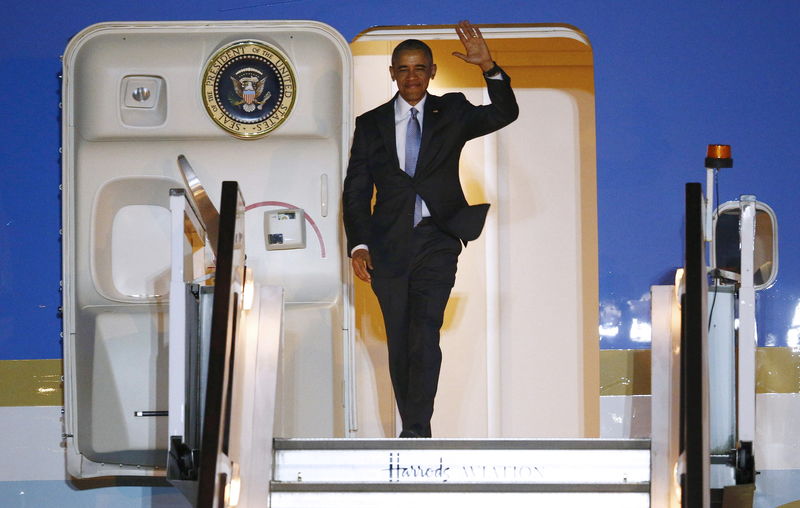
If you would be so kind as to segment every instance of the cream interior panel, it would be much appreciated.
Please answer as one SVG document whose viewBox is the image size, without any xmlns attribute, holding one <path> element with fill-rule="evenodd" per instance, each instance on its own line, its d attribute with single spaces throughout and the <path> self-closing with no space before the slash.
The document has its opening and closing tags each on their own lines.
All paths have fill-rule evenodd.
<svg viewBox="0 0 800 508">
<path fill-rule="evenodd" d="M 88 141 L 102 141 L 131 138 L 161 140 L 165 138 L 229 138 L 205 113 L 200 92 L 202 72 L 207 59 L 218 49 L 233 41 L 247 39 L 261 40 L 282 50 L 293 64 L 297 77 L 297 99 L 291 117 L 269 137 L 287 137 L 304 136 L 336 139 L 339 135 L 342 103 L 342 55 L 330 34 L 323 31 L 310 32 L 288 22 L 260 29 L 255 21 L 248 29 L 233 30 L 225 26 L 207 26 L 190 30 L 185 27 L 171 27 L 166 23 L 123 33 L 112 29 L 101 29 L 91 34 L 83 43 L 80 55 L 76 62 L 75 91 L 86 98 L 77 103 L 73 123 L 82 138 Z M 144 127 L 123 123 L 120 112 L 122 79 L 127 76 L 151 76 L 161 78 L 166 85 L 166 120 L 160 125 Z"/>
<path fill-rule="evenodd" d="M 170 188 L 179 187 L 180 183 L 176 179 L 153 176 L 130 176 L 107 180 L 97 191 L 93 199 L 90 222 L 89 255 L 90 267 L 94 289 L 106 299 L 122 302 L 153 302 L 169 293 L 169 213 L 167 196 Z"/>
<path fill-rule="evenodd" d="M 501 339 L 504 436 L 523 437 L 581 437 L 582 405 L 582 339 L 583 333 L 580 320 L 582 297 L 580 282 L 581 264 L 579 136 L 575 100 L 568 94 L 555 90 L 520 90 L 518 94 L 522 107 L 519 119 L 500 133 L 500 154 L 508 173 L 500 177 L 500 258 L 502 307 L 501 316 Z M 513 142 L 524 138 L 528 143 Z"/>
<path fill-rule="evenodd" d="M 144 312 L 101 312 L 96 314 L 95 323 L 94 359 L 91 378 L 103 381 L 93 383 L 91 391 L 91 434 L 89 447 L 99 459 L 109 462 L 126 462 L 124 456 L 114 453 L 123 450 L 133 450 L 146 453 L 153 450 L 166 448 L 166 422 L 159 418 L 133 417 L 134 413 L 140 411 L 165 411 L 167 407 L 166 393 L 158 387 L 166 383 L 167 376 L 167 351 L 165 314 L 152 314 Z M 165 458 L 156 458 L 153 462 L 160 464 Z"/>
<path fill-rule="evenodd" d="M 340 299 L 340 287 L 342 254 L 338 244 L 341 188 L 338 177 L 339 169 L 335 163 L 342 154 L 335 141 L 318 139 L 284 140 L 280 143 L 272 143 L 265 139 L 253 141 L 223 140 L 206 142 L 192 141 L 146 145 L 133 141 L 86 143 L 79 150 L 78 164 L 93 171 L 86 171 L 86 177 L 76 177 L 75 217 L 91 217 L 94 200 L 105 182 L 117 178 L 133 178 L 134 184 L 138 175 L 172 181 L 176 187 L 180 179 L 176 162 L 177 154 L 185 154 L 206 187 L 212 201 L 218 204 L 221 180 L 234 179 L 240 182 L 246 203 L 253 208 L 246 212 L 246 230 L 249 265 L 260 283 L 285 286 L 287 301 L 334 301 Z M 263 228 L 264 212 L 279 206 L 257 206 L 269 202 L 281 202 L 303 208 L 320 231 L 319 237 L 307 221 L 307 248 L 302 250 L 266 251 Z M 77 220 L 74 225 L 78 254 L 76 276 L 79 300 L 82 305 L 108 303 L 97 290 L 91 276 L 90 256 L 81 254 L 101 252 L 92 248 L 92 221 Z M 321 176 L 327 175 L 328 212 L 325 218 L 321 212 Z M 103 199 L 109 206 L 107 211 L 97 210 L 94 215 L 113 219 L 119 200 Z M 151 194 L 142 194 L 140 204 L 150 204 Z M 135 193 L 137 186 L 131 185 L 118 193 Z M 154 205 L 162 202 L 160 196 L 152 196 Z M 106 280 L 110 275 L 98 275 L 98 280 Z M 170 185 L 165 183 L 163 189 L 166 194 Z M 102 237 L 97 243 L 103 245 Z M 104 176 L 96 178 L 98 172 Z"/>
<path fill-rule="evenodd" d="M 435 435 L 470 438 L 487 437 L 487 401 L 486 326 L 487 322 L 486 303 L 486 235 L 481 235 L 477 240 L 469 243 L 459 256 L 456 282 L 446 309 L 440 342 L 443 357 L 440 384 L 437 395 L 434 416 L 431 423 Z M 460 176 L 464 192 L 468 202 L 473 204 L 487 202 L 484 166 L 484 138 L 478 138 L 467 143 L 462 153 L 460 164 Z M 474 104 L 483 104 L 483 89 L 462 89 L 468 100 Z M 439 95 L 447 91 L 431 87 L 431 92 Z M 496 202 L 491 205 L 496 210 Z"/>
<path fill-rule="evenodd" d="M 290 303 L 285 306 L 284 346 L 281 357 L 280 404 L 276 437 L 289 437 L 300 436 L 310 438 L 318 438 L 343 435 L 341 381 L 335 383 L 336 370 L 341 370 L 341 340 L 331 340 L 330 330 L 341 329 L 342 323 L 341 309 L 336 304 L 300 304 Z M 329 418 L 335 414 L 341 418 Z"/>
<path fill-rule="evenodd" d="M 127 304 L 83 307 L 79 313 L 76 347 L 76 364 L 73 368 L 82 373 L 75 379 L 78 426 L 75 433 L 75 440 L 82 454 L 95 462 L 151 466 L 164 466 L 166 459 L 163 452 L 167 447 L 166 419 L 147 417 L 134 417 L 136 411 L 167 410 L 166 385 L 168 375 L 167 354 L 167 314 L 165 306 Z"/>
<path fill-rule="evenodd" d="M 169 258 L 167 254 L 169 237 L 169 212 L 166 208 L 155 205 L 129 205 L 122 208 L 116 214 L 112 225 L 111 244 L 111 273 L 113 284 L 123 295 L 134 296 L 156 296 L 168 293 Z M 131 262 L 132 258 L 140 261 L 134 265 Z"/>
<path fill-rule="evenodd" d="M 330 26 L 308 21 L 249 21 L 241 22 L 191 22 L 115 23 L 95 25 L 75 36 L 65 52 L 63 136 L 64 208 L 65 372 L 66 428 L 75 435 L 69 462 L 71 474 L 93 476 L 108 474 L 159 474 L 147 468 L 164 463 L 166 451 L 166 417 L 134 418 L 133 410 L 166 410 L 167 380 L 167 294 L 161 290 L 168 247 L 164 240 L 169 187 L 181 187 L 177 156 L 185 154 L 213 202 L 219 207 L 221 182 L 238 180 L 246 203 L 246 244 L 248 263 L 258 284 L 284 286 L 286 302 L 309 306 L 286 315 L 286 348 L 296 353 L 281 366 L 291 376 L 304 382 L 290 383 L 285 398 L 303 419 L 290 419 L 283 429 L 286 437 L 309 435 L 330 437 L 343 435 L 341 389 L 343 316 L 340 205 L 342 170 L 349 146 L 351 89 L 350 55 L 346 42 Z M 206 113 L 200 92 L 204 65 L 214 52 L 232 41 L 256 39 L 280 49 L 294 66 L 296 98 L 289 118 L 277 129 L 259 140 L 238 140 L 216 125 Z M 307 248 L 267 252 L 264 235 L 264 211 L 285 206 L 304 208 L 307 218 Z M 153 110 L 132 110 L 126 94 L 142 80 L 154 83 Z M 126 465 L 109 473 L 103 462 Z"/>
</svg>

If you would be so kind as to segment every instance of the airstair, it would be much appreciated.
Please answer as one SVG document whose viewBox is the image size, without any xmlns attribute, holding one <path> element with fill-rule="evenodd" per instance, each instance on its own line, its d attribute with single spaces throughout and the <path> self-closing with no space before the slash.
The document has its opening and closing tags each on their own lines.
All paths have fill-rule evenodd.
<svg viewBox="0 0 800 508">
<path fill-rule="evenodd" d="M 273 439 L 284 303 L 281 287 L 249 288 L 243 240 L 245 206 L 237 182 L 223 182 L 220 213 L 203 219 L 202 193 L 178 188 L 170 191 L 173 295 L 169 303 L 170 364 L 168 421 L 169 445 L 165 474 L 158 463 L 147 469 L 119 463 L 119 475 L 165 477 L 197 508 L 233 507 L 237 506 L 286 508 L 433 507 L 610 507 L 621 508 L 675 506 L 710 507 L 709 454 L 706 349 L 706 280 L 701 228 L 697 219 L 687 226 L 686 290 L 679 310 L 673 286 L 653 289 L 653 313 L 653 376 L 668 383 L 655 383 L 652 398 L 653 440 L 560 439 Z M 201 285 L 186 282 L 186 252 L 195 248 L 185 238 L 206 238 L 209 222 L 219 223 L 213 305 Z M 114 465 L 68 452 L 68 466 L 86 477 L 108 476 Z M 722 465 L 727 473 L 754 472 L 751 448 L 736 450 L 736 471 L 728 461 Z M 700 185 L 687 185 L 687 217 L 700 218 Z M 205 308 L 212 305 L 209 325 Z M 205 388 L 195 381 L 206 379 Z"/>
</svg>

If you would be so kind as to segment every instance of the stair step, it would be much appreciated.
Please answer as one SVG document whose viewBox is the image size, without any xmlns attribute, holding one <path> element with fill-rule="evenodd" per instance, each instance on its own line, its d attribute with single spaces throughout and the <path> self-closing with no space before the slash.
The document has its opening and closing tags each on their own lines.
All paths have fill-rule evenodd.
<svg viewBox="0 0 800 508">
<path fill-rule="evenodd" d="M 275 508 L 393 508 L 441 508 L 445 507 L 474 508 L 498 507 L 507 508 L 528 508 L 532 506 L 547 508 L 645 508 L 650 506 L 649 485 L 581 485 L 471 484 L 367 484 L 359 483 L 341 484 L 272 482 L 270 507 Z"/>
<path fill-rule="evenodd" d="M 367 492 L 384 493 L 407 493 L 416 492 L 439 493 L 465 492 L 476 493 L 630 493 L 649 493 L 649 484 L 543 484 L 499 483 L 383 483 L 379 484 L 364 482 L 342 483 L 302 482 L 283 482 L 273 481 L 270 488 L 272 492 L 298 492 L 363 493 Z"/>
<path fill-rule="evenodd" d="M 273 477 L 276 482 L 314 484 L 400 484 L 523 484 L 648 485 L 650 477 L 650 445 L 648 440 L 599 440 L 595 439 L 567 440 L 537 439 L 533 440 L 503 439 L 498 440 L 448 439 L 291 439 L 274 441 L 275 461 Z"/>
<path fill-rule="evenodd" d="M 463 438 L 433 439 L 353 438 L 339 439 L 323 438 L 275 438 L 273 450 L 333 450 L 392 449 L 484 449 L 506 450 L 519 449 L 556 449 L 560 450 L 575 449 L 590 450 L 594 449 L 613 450 L 650 450 L 650 439 L 517 439 L 512 438 L 500 439 L 483 439 Z"/>
</svg>

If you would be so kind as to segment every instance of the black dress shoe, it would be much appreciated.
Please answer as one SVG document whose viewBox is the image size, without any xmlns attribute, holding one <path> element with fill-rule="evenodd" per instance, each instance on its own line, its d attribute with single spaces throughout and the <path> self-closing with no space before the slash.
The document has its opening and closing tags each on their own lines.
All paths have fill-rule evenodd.
<svg viewBox="0 0 800 508">
<path fill-rule="evenodd" d="M 421 438 L 422 436 L 413 430 L 405 429 L 400 433 L 399 438 Z"/>
</svg>

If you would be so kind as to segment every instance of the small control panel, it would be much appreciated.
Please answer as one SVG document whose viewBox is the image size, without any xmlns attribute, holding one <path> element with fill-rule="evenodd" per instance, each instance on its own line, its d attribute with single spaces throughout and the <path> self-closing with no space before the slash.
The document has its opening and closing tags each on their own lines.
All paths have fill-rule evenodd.
<svg viewBox="0 0 800 508">
<path fill-rule="evenodd" d="M 120 116 L 124 125 L 132 127 L 154 127 L 163 125 L 166 120 L 167 108 L 166 96 L 167 97 L 165 79 L 159 76 L 129 75 L 122 79 L 120 90 Z"/>
<path fill-rule="evenodd" d="M 304 210 L 300 209 L 278 209 L 265 212 L 264 219 L 266 250 L 273 250 L 302 249 L 306 247 L 306 238 L 305 217 Z"/>
</svg>

